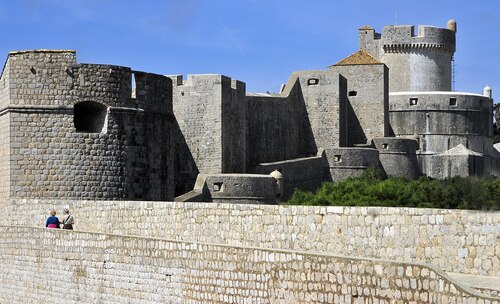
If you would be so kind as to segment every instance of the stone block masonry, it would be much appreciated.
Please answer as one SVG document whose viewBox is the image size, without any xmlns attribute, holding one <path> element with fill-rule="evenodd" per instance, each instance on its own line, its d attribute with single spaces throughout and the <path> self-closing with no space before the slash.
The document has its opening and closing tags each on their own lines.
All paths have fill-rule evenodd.
<svg viewBox="0 0 500 304">
<path fill-rule="evenodd" d="M 174 198 L 173 152 L 172 148 L 173 138 L 172 88 L 170 79 L 164 76 L 133 71 L 129 68 L 109 65 L 77 64 L 74 51 L 56 50 L 10 52 L 0 80 L 0 125 L 3 130 L 0 134 L 1 147 L 0 152 L 0 197 L 51 197 L 89 199 L 127 199 L 168 200 Z M 136 80 L 133 97 L 132 79 Z"/>
<path fill-rule="evenodd" d="M 175 138 L 175 170 L 177 195 L 180 195 L 192 189 L 198 173 L 205 174 L 234 173 L 245 173 L 246 158 L 245 125 L 245 84 L 222 75 L 209 75 L 189 75 L 186 81 L 182 81 L 182 76 L 170 76 L 174 83 L 172 100 L 177 126 Z"/>
<path fill-rule="evenodd" d="M 484 296 L 449 279 L 447 275 L 437 269 L 416 263 L 401 263 L 387 260 L 365 259 L 278 250 L 137 237 L 28 227 L 1 227 L 0 244 L 0 303 L 48 303 L 60 301 L 67 303 L 365 303 L 457 303 L 498 304 L 498 298 Z"/>
<path fill-rule="evenodd" d="M 60 210 L 68 203 L 77 220 L 76 229 L 106 233 L 122 234 L 224 244 L 239 246 L 251 246 L 383 259 L 402 261 L 413 261 L 435 265 L 446 271 L 460 273 L 500 277 L 500 246 L 498 236 L 500 232 L 500 212 L 374 207 L 336 207 L 251 205 L 237 204 L 118 201 L 13 200 L 1 204 L 0 213 L 4 215 L 1 219 L 0 224 L 4 226 L 34 224 L 42 227 L 50 207 Z"/>
</svg>

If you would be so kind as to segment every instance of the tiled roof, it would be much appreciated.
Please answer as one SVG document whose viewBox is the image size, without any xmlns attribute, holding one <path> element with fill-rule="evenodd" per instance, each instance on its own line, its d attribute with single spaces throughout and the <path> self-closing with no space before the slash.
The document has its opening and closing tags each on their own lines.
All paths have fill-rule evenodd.
<svg viewBox="0 0 500 304">
<path fill-rule="evenodd" d="M 355 53 L 349 56 L 334 64 L 333 66 L 355 65 L 364 65 L 379 64 L 383 64 L 379 60 L 369 54 L 366 50 L 360 50 Z"/>
<path fill-rule="evenodd" d="M 361 30 L 371 30 L 375 29 L 371 27 L 372 26 L 366 25 L 358 29 Z"/>
</svg>

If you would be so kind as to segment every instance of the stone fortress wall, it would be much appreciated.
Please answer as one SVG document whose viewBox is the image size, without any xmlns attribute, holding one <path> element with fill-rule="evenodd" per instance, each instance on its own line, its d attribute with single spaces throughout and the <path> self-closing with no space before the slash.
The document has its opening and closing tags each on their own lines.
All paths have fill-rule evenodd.
<svg viewBox="0 0 500 304">
<path fill-rule="evenodd" d="M 175 144 L 176 172 L 182 182 L 177 184 L 188 183 L 187 188 L 182 185 L 177 194 L 181 194 L 191 190 L 198 173 L 208 174 L 245 172 L 246 161 L 245 122 L 245 84 L 222 75 L 191 75 L 184 81 L 180 75 L 171 76 L 174 82 L 173 91 L 173 109 L 179 129 L 176 133 Z"/>
<path fill-rule="evenodd" d="M 12 200 L 2 206 L 1 212 L 12 216 L 2 218 L 1 226 L 21 226 L 25 223 L 32 223 L 42 227 L 49 207 L 60 211 L 68 203 L 77 221 L 76 226 L 78 230 L 162 238 L 242 246 L 249 246 L 304 251 L 347 256 L 386 259 L 400 261 L 413 261 L 434 265 L 446 271 L 500 277 L 500 248 L 497 236 L 500 232 L 500 212 L 374 207 L 272 206 L 268 205 L 212 203 L 193 202 L 83 201 L 45 200 Z"/>
<path fill-rule="evenodd" d="M 67 295 L 70 302 L 128 302 L 128 297 L 144 302 L 159 300 L 162 294 L 177 302 L 214 300 L 231 303 L 237 294 L 248 297 L 247 302 L 300 301 L 386 303 L 397 297 L 399 302 L 443 302 L 498 303 L 498 299 L 487 298 L 452 281 L 435 267 L 463 274 L 499 277 L 498 213 L 423 209 L 274 206 L 236 203 L 275 204 L 280 193 L 285 200 L 296 187 L 312 191 L 324 181 L 335 181 L 358 175 L 370 167 L 381 168 L 390 175 L 414 178 L 422 174 L 442 178 L 458 175 L 500 175 L 500 153 L 491 144 L 491 127 L 487 124 L 492 103 L 491 90 L 481 95 L 433 90 L 449 90 L 448 64 L 454 51 L 456 24 L 444 29 L 424 26 L 416 37 L 411 26 L 388 27 L 381 35 L 366 26 L 359 31 L 365 47 L 324 70 L 294 72 L 279 94 L 246 94 L 245 84 L 222 75 L 163 76 L 134 71 L 126 67 L 76 63 L 74 51 L 35 50 L 10 53 L 0 78 L 0 170 L 1 232 L 2 266 L 10 271 L 0 274 L 0 300 L 14 301 L 25 295 L 51 300 L 61 295 L 55 292 L 81 286 L 76 294 Z M 35 223 L 43 225 L 48 207 L 59 209 L 68 204 L 77 218 L 76 228 L 95 232 L 50 231 L 24 226 Z M 47 293 L 44 271 L 69 276 Z M 64 247 L 65 241 L 75 244 L 61 255 L 45 250 L 52 245 Z M 49 265 L 71 265 L 52 270 Z M 432 72 L 429 79 L 414 78 Z M 450 123 L 439 127 L 438 118 Z"/>
<path fill-rule="evenodd" d="M 460 169 L 467 168 L 466 171 L 474 172 L 478 175 L 499 175 L 499 152 L 493 146 L 492 136 L 493 132 L 493 126 L 491 122 L 492 104 L 491 100 L 487 94 L 482 95 L 458 92 L 395 92 L 390 94 L 390 104 L 389 113 L 392 130 L 396 136 L 416 138 L 419 144 L 417 152 L 422 173 L 432 177 L 439 178 L 456 175 L 468 175 Z M 455 164 L 458 170 L 447 169 Z M 460 145 L 465 149 L 452 149 Z M 413 121 L 411 125 L 406 122 Z"/>
<path fill-rule="evenodd" d="M 13 52 L 9 54 L 0 82 L 7 97 L 2 99 L 1 110 L 4 131 L 2 141 L 7 144 L 2 147 L 2 197 L 53 197 L 80 198 L 169 200 L 173 198 L 173 178 L 172 129 L 171 80 L 164 76 L 132 71 L 128 68 L 106 65 L 76 64 L 74 51 L 54 51 L 40 50 Z M 131 77 L 135 78 L 135 97 L 132 96 Z"/>
<path fill-rule="evenodd" d="M 392 67 L 389 58 L 394 53 L 421 55 L 423 49 L 440 54 L 454 52 L 456 24 L 449 24 L 449 29 L 422 27 L 416 37 L 411 26 L 386 27 L 381 35 L 367 26 L 360 29 L 360 50 L 324 70 L 294 72 L 279 94 L 247 94 L 244 83 L 222 75 L 189 75 L 185 81 L 180 75 L 164 76 L 133 71 L 126 67 L 76 63 L 75 51 L 40 50 L 9 53 L 0 81 L 0 121 L 4 127 L 0 133 L 0 169 L 0 195 L 5 198 L 50 197 L 101 199 L 154 200 L 190 199 L 196 196 L 182 196 L 192 190 L 199 175 L 242 174 L 267 174 L 279 170 L 284 177 L 282 199 L 286 201 L 295 187 L 313 191 L 324 181 L 336 181 L 360 174 L 368 168 L 382 168 L 388 175 L 415 178 L 422 174 L 436 178 L 477 175 L 500 175 L 500 152 L 492 146 L 492 127 L 488 120 L 492 110 L 491 90 L 483 95 L 453 92 L 421 92 L 440 88 L 425 86 L 410 92 L 388 92 L 398 90 L 391 75 L 401 78 L 408 73 L 445 74 L 446 67 L 440 66 L 433 73 L 423 64 L 414 64 L 407 58 Z M 445 77 L 432 83 L 450 83 Z M 240 183 L 253 188 L 243 176 Z M 300 180 L 303 170 L 309 172 Z"/>
<path fill-rule="evenodd" d="M 0 296 L 1 302 L 46 302 L 63 301 L 67 303 L 291 303 L 470 303 L 499 304 L 498 298 L 486 296 L 450 279 L 446 274 L 435 268 L 417 263 L 408 263 L 384 260 L 336 256 L 306 252 L 236 246 L 228 246 L 203 243 L 75 231 L 60 231 L 29 227 L 1 227 L 0 251 L 4 253 L 0 262 Z"/>
</svg>

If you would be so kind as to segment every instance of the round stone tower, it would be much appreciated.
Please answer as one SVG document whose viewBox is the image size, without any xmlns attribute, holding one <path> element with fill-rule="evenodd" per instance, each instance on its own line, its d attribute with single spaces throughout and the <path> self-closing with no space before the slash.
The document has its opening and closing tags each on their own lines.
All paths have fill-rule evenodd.
<svg viewBox="0 0 500 304">
<path fill-rule="evenodd" d="M 418 26 L 418 34 L 414 34 L 414 26 L 408 25 L 386 26 L 381 35 L 365 27 L 360 29 L 360 48 L 369 51 L 375 57 L 388 66 L 389 70 L 389 91 L 394 92 L 417 91 L 450 91 L 452 87 L 452 58 L 456 48 L 455 37 L 457 27 L 455 20 L 450 20 L 445 28 L 440 28 L 429 26 Z"/>
</svg>

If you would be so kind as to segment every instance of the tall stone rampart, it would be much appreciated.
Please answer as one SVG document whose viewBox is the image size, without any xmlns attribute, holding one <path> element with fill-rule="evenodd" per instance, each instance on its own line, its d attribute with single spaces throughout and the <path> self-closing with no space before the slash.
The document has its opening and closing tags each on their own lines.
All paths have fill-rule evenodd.
<svg viewBox="0 0 500 304">
<path fill-rule="evenodd" d="M 373 138 L 380 137 L 389 136 L 389 122 L 387 112 L 389 99 L 388 97 L 389 87 L 388 83 L 389 77 L 389 73 L 387 68 L 383 63 L 366 65 L 358 64 L 334 65 L 329 69 L 339 74 L 346 79 L 347 87 L 347 100 L 346 104 L 347 110 L 347 141 L 346 146 L 350 147 L 361 144 L 369 144 Z"/>
<path fill-rule="evenodd" d="M 431 266 L 390 260 L 367 259 L 293 251 L 250 247 L 215 245 L 215 244 L 71 231 L 26 227 L 6 227 L 1 227 L 0 252 L 2 252 L 0 280 L 0 301 L 5 302 L 44 302 L 63 301 L 67 303 L 149 303 L 153 302 L 174 303 L 335 303 L 389 303 L 393 301 L 424 303 L 499 303 L 498 298 L 485 296 L 451 279 L 443 272 Z"/>
<path fill-rule="evenodd" d="M 181 76 L 169 76 L 174 80 L 173 91 L 173 106 L 178 128 L 175 132 L 175 170 L 177 195 L 183 194 L 193 188 L 198 173 L 211 174 L 245 172 L 246 145 L 245 116 L 245 84 L 222 75 L 214 74 L 206 75 L 188 75 L 187 80 L 183 80 Z"/>
<path fill-rule="evenodd" d="M 9 87 L 6 102 L 0 111 L 2 127 L 9 131 L 2 133 L 2 141 L 7 144 L 3 147 L 2 167 L 7 169 L 2 172 L 2 193 L 4 197 L 39 197 L 165 200 L 173 199 L 172 130 L 171 80 L 164 76 L 131 71 L 130 68 L 107 65 L 77 64 L 74 51 L 37 50 L 10 52 L 4 71 L 8 71 Z M 132 95 L 132 77 L 136 77 L 136 97 Z"/>
<path fill-rule="evenodd" d="M 68 203 L 76 219 L 76 229 L 106 233 L 134 235 L 148 237 L 173 238 L 181 240 L 304 251 L 402 261 L 413 261 L 435 265 L 446 271 L 500 277 L 500 266 L 498 241 L 500 213 L 479 211 L 370 207 L 281 206 L 233 204 L 196 203 L 101 201 L 27 200 L 11 200 L 2 204 L 0 211 L 3 215 L 0 224 L 6 226 L 31 224 L 43 227 L 48 207 L 60 210 Z"/>
</svg>

